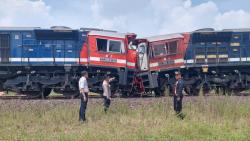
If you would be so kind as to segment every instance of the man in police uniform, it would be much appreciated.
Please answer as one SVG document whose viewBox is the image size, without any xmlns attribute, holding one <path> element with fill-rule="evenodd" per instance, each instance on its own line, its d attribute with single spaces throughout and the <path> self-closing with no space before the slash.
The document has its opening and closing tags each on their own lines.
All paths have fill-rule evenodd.
<svg viewBox="0 0 250 141">
<path fill-rule="evenodd" d="M 82 73 L 81 71 L 81 76 L 82 76 L 79 81 L 79 88 L 81 100 L 80 108 L 79 113 L 79 121 L 82 122 L 86 121 L 86 119 L 85 115 L 88 101 L 88 94 L 89 90 L 87 80 L 88 76 L 88 72 L 84 71 Z"/>
<path fill-rule="evenodd" d="M 181 73 L 177 71 L 176 70 L 175 75 L 176 81 L 174 87 L 174 109 L 178 117 L 182 119 L 184 118 L 184 115 L 181 113 L 182 109 L 182 103 L 183 95 L 184 85 L 184 81 L 182 80 Z"/>
</svg>

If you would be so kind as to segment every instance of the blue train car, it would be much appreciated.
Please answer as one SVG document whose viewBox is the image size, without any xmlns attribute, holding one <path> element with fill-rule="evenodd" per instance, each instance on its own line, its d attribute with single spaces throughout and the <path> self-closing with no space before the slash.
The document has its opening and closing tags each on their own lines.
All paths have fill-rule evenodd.
<svg viewBox="0 0 250 141">
<path fill-rule="evenodd" d="M 54 87 L 56 88 L 53 90 L 67 94 L 67 91 L 73 92 L 77 92 L 77 86 L 72 83 L 77 83 L 73 75 L 80 71 L 80 69 L 84 69 L 84 66 L 79 67 L 80 56 L 80 52 L 87 36 L 87 31 L 75 30 L 65 27 L 53 27 L 50 29 L 45 29 L 33 27 L 28 28 L 6 27 L 0 27 L 0 83 L 1 89 L 8 90 L 13 90 L 19 93 L 21 93 L 36 97 L 37 96 L 41 96 L 41 92 L 43 92 L 44 96 L 48 95 L 52 89 L 47 86 Z M 53 80 L 49 79 L 53 75 Z"/>
<path fill-rule="evenodd" d="M 188 46 L 186 50 L 185 61 L 185 68 L 183 71 L 189 91 L 193 91 L 191 93 L 197 94 L 202 87 L 205 93 L 206 93 L 213 88 L 218 92 L 223 89 L 223 93 L 230 93 L 233 91 L 239 92 L 250 88 L 250 29 L 230 29 L 219 31 L 215 31 L 212 29 L 206 29 L 204 30 L 198 30 L 190 34 L 190 40 Z"/>
<path fill-rule="evenodd" d="M 55 27 L 51 29 L 31 28 L 0 28 L 0 38 L 1 64 L 11 64 L 16 65 L 20 64 L 25 65 L 25 64 L 34 65 L 52 65 L 73 64 L 78 64 L 80 57 L 80 51 L 85 38 L 82 38 L 87 36 L 83 32 L 82 34 L 77 30 L 73 30 L 66 28 L 57 28 Z"/>
</svg>

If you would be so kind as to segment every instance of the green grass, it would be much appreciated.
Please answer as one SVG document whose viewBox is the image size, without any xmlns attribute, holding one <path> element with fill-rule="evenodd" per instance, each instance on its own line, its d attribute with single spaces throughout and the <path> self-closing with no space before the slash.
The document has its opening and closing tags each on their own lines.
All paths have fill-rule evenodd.
<svg viewBox="0 0 250 141">
<path fill-rule="evenodd" d="M 186 98 L 183 111 L 186 115 L 184 120 L 177 119 L 172 109 L 172 101 L 170 98 L 152 99 L 114 99 L 109 113 L 105 115 L 102 108 L 102 99 L 94 99 L 90 100 L 87 114 L 88 122 L 84 124 L 78 123 L 78 118 L 79 100 L 54 100 L 50 101 L 46 100 L 42 101 L 37 100 L 31 101 L 18 100 L 0 101 L 0 140 L 11 140 L 66 141 L 72 140 L 81 141 L 132 141 L 164 141 L 168 140 L 173 141 L 212 141 L 216 140 L 221 141 L 246 141 L 250 140 L 250 98 L 246 97 L 198 97 L 194 98 Z"/>
</svg>

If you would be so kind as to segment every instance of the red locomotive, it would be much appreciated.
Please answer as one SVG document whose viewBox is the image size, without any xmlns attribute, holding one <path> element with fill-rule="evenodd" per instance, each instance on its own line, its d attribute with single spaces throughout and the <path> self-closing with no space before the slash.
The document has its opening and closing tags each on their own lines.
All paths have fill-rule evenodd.
<svg viewBox="0 0 250 141">
<path fill-rule="evenodd" d="M 220 31 L 215 31 L 209 28 L 199 30 L 189 33 L 173 34 L 151 37 L 143 39 L 138 39 L 135 43 L 139 47 L 137 48 L 138 54 L 139 68 L 142 72 L 137 76 L 143 85 L 141 91 L 147 92 L 150 91 L 154 91 L 157 96 L 163 95 L 166 90 L 170 90 L 170 92 L 175 80 L 174 75 L 175 70 L 181 71 L 185 84 L 185 91 L 190 95 L 198 95 L 200 91 L 205 94 L 214 89 L 218 94 L 220 91 L 224 94 L 228 93 L 229 94 L 241 92 L 250 88 L 250 75 L 249 70 L 250 55 L 249 51 L 250 43 L 250 29 L 228 29 Z"/>
<path fill-rule="evenodd" d="M 157 36 L 150 37 L 142 39 L 138 39 L 134 42 L 138 46 L 137 50 L 138 54 L 138 68 L 140 72 L 137 77 L 141 78 L 143 86 L 141 91 L 143 91 L 146 93 L 154 91 L 157 96 L 163 95 L 164 92 L 169 81 L 169 75 L 174 71 L 184 67 L 184 58 L 189 39 L 189 33 L 184 33 L 182 34 L 173 34 Z"/>
</svg>

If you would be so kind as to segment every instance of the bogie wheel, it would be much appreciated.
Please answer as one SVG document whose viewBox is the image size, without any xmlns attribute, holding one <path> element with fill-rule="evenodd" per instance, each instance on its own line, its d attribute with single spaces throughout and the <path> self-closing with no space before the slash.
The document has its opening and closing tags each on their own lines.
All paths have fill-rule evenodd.
<svg viewBox="0 0 250 141">
<path fill-rule="evenodd" d="M 162 94 L 161 90 L 158 88 L 156 88 L 154 89 L 155 97 L 160 97 Z"/>
<path fill-rule="evenodd" d="M 71 92 L 63 92 L 63 95 L 67 98 L 71 99 L 76 98 L 80 96 L 80 93 L 77 91 L 73 91 Z"/>
<path fill-rule="evenodd" d="M 208 84 L 204 84 L 202 87 L 202 92 L 204 96 L 208 95 L 209 94 L 211 89 Z"/>
<path fill-rule="evenodd" d="M 162 91 L 162 96 L 170 96 L 171 94 L 170 86 L 168 85 L 164 85 Z"/>
<path fill-rule="evenodd" d="M 192 93 L 193 96 L 199 96 L 200 90 L 201 89 L 197 89 L 197 88 L 193 90 Z"/>
<path fill-rule="evenodd" d="M 4 84 L 0 82 L 0 91 L 4 91 L 3 85 Z"/>
<path fill-rule="evenodd" d="M 51 88 L 45 88 L 43 91 L 43 98 L 45 98 L 50 95 L 50 94 L 52 90 Z"/>
<path fill-rule="evenodd" d="M 129 97 L 130 93 L 129 95 L 130 92 L 124 91 L 121 92 L 121 97 L 124 98 L 125 98 Z"/>
<path fill-rule="evenodd" d="M 20 93 L 27 96 L 27 98 L 32 99 L 41 98 L 42 96 L 42 92 L 40 91 L 23 91 Z"/>
</svg>

